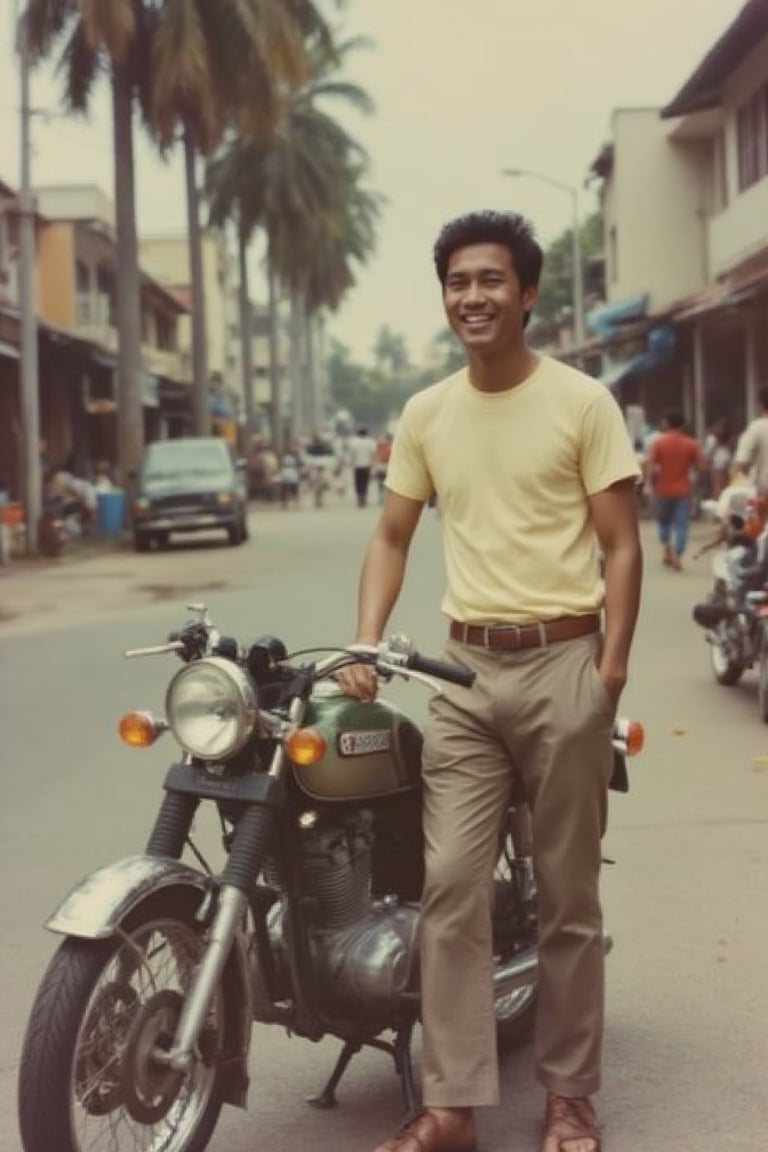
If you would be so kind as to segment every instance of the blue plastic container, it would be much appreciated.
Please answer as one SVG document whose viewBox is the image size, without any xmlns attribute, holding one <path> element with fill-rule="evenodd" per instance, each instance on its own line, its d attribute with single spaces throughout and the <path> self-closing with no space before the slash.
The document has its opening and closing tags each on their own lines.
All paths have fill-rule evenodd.
<svg viewBox="0 0 768 1152">
<path fill-rule="evenodd" d="M 111 537 L 119 536 L 123 531 L 125 524 L 126 500 L 124 490 L 116 489 L 97 494 L 97 522 L 99 534 L 104 536 Z"/>
</svg>

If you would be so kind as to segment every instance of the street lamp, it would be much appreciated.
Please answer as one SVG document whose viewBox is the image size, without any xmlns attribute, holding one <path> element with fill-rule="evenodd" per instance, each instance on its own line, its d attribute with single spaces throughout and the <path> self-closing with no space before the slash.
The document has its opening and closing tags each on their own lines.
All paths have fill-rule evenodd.
<svg viewBox="0 0 768 1152">
<path fill-rule="evenodd" d="M 528 177 L 549 185 L 567 193 L 571 197 L 572 207 L 572 305 L 574 321 L 574 343 L 580 349 L 585 339 L 584 322 L 584 304 L 583 275 L 578 196 L 578 186 L 570 185 L 535 171 L 521 168 L 506 168 L 502 170 L 502 175 L 510 177 Z"/>
</svg>

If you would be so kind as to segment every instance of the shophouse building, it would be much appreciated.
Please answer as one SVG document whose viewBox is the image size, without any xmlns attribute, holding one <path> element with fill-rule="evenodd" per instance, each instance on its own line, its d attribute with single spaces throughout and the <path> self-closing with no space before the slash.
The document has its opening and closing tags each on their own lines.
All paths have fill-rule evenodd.
<svg viewBox="0 0 768 1152">
<path fill-rule="evenodd" d="M 640 406 L 654 424 L 668 407 L 682 407 L 692 428 L 700 437 L 711 421 L 724 416 L 736 434 L 756 412 L 758 388 L 768 385 L 768 0 L 749 0 L 673 98 L 662 108 L 617 108 L 612 115 L 610 138 L 591 165 L 591 176 L 599 182 L 605 229 L 606 303 L 588 316 L 588 327 L 600 340 L 604 355 L 603 380 L 616 391 L 625 407 Z"/>
</svg>

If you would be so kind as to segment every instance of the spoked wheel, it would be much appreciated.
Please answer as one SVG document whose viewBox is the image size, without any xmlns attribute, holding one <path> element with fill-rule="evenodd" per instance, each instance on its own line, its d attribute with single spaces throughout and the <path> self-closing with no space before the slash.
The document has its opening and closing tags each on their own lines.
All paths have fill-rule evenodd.
<svg viewBox="0 0 768 1152">
<path fill-rule="evenodd" d="M 216 1061 L 224 1037 L 224 1005 L 221 990 L 215 996 L 201 1040 L 199 1057 L 188 1074 L 175 1071 L 162 1058 L 169 1051 L 186 993 L 205 945 L 199 925 L 194 922 L 192 905 L 177 894 L 164 893 L 146 902 L 125 925 L 125 935 L 100 942 L 68 938 L 57 951 L 39 988 L 25 1036 L 19 1079 L 19 1113 L 24 1152 L 203 1152 L 215 1126 L 222 1103 L 222 1072 Z"/>
<path fill-rule="evenodd" d="M 514 950 L 522 935 L 530 935 L 530 944 L 535 943 L 536 892 L 530 857 L 516 857 L 512 835 L 507 835 L 495 870 L 494 949 L 496 964 L 500 966 Z M 499 1048 L 510 1048 L 527 1042 L 533 1033 L 538 996 L 538 987 L 536 983 L 496 996 L 494 1007 Z"/>
<path fill-rule="evenodd" d="M 713 674 L 718 683 L 725 686 L 734 686 L 741 678 L 744 672 L 744 667 L 733 658 L 732 651 L 733 647 L 728 636 L 727 626 L 721 623 L 713 633 L 710 645 L 710 658 Z"/>
</svg>

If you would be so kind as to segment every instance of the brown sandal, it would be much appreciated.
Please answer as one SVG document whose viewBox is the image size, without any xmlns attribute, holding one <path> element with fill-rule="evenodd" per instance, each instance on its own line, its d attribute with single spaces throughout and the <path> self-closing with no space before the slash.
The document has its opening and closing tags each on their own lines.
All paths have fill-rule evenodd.
<svg viewBox="0 0 768 1152">
<path fill-rule="evenodd" d="M 593 1142 L 591 1152 L 600 1152 L 601 1146 L 600 1134 L 597 1126 L 594 1108 L 590 1100 L 584 1096 L 571 1098 L 549 1094 L 548 1099 L 541 1148 L 541 1152 L 568 1152 L 567 1144 L 581 1140 Z"/>
<path fill-rule="evenodd" d="M 457 1127 L 457 1130 L 446 1143 L 444 1139 L 443 1126 L 432 1111 L 427 1108 L 403 1127 L 395 1138 L 378 1147 L 374 1152 L 477 1152 L 474 1122 L 471 1115 Z"/>
</svg>

